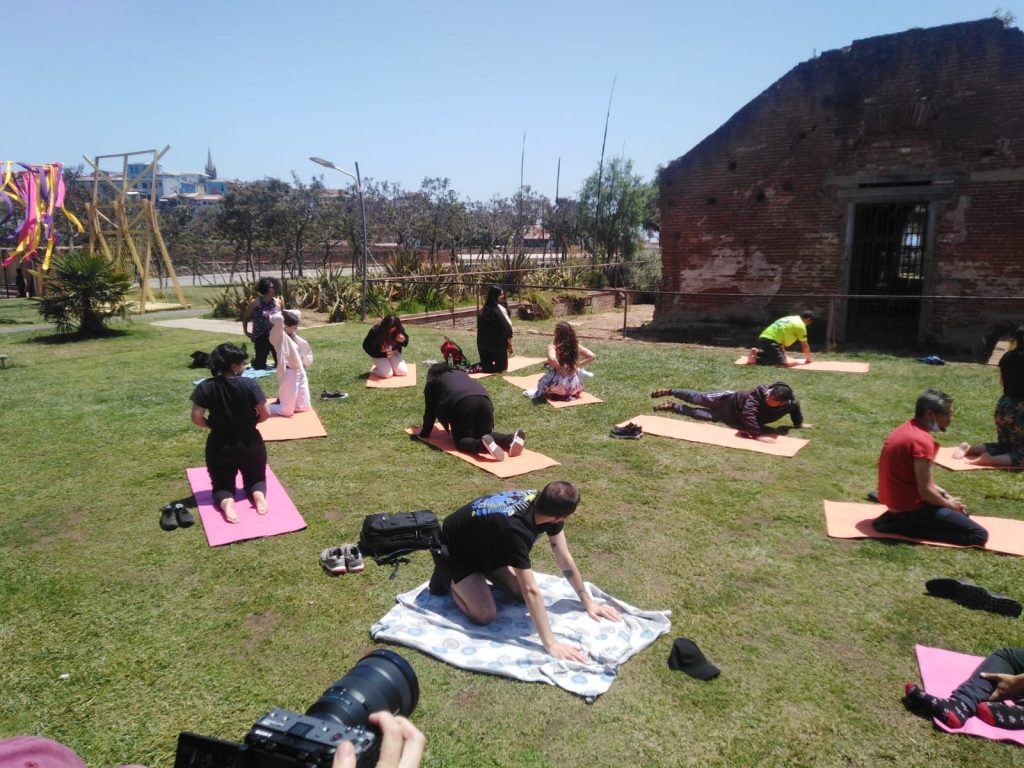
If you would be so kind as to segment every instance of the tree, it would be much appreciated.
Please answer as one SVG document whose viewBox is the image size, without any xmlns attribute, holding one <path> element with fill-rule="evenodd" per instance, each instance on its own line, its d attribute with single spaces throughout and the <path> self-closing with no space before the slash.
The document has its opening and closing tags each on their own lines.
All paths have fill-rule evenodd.
<svg viewBox="0 0 1024 768">
<path fill-rule="evenodd" d="M 223 236 L 235 245 L 235 260 L 231 269 L 233 273 L 241 256 L 246 256 L 248 270 L 253 280 L 257 279 L 257 267 L 253 257 L 255 247 L 266 243 L 270 238 L 276 222 L 275 208 L 291 189 L 287 184 L 277 179 L 266 179 L 260 181 L 233 185 L 224 196 L 218 212 L 218 229 Z"/>
<path fill-rule="evenodd" d="M 132 287 L 132 277 L 102 255 L 92 255 L 85 251 L 75 251 L 55 255 L 47 274 L 33 273 L 45 279 L 46 295 L 34 299 L 39 305 L 40 314 L 48 321 L 56 323 L 60 332 L 67 333 L 76 330 L 83 338 L 93 338 L 106 334 L 105 322 L 112 317 L 128 319 L 128 304 L 125 297 Z"/>
<path fill-rule="evenodd" d="M 632 161 L 621 157 L 612 158 L 604 167 L 603 172 L 597 170 L 582 183 L 577 208 L 577 216 L 580 233 L 596 258 L 603 260 L 610 257 L 630 258 L 639 250 L 641 227 L 649 218 L 648 205 L 654 188 L 633 171 Z"/>
</svg>

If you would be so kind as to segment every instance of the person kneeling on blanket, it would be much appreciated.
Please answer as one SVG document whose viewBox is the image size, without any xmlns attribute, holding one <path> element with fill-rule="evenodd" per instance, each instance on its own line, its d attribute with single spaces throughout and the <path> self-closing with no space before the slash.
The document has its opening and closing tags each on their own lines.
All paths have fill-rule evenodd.
<svg viewBox="0 0 1024 768">
<path fill-rule="evenodd" d="M 991 653 L 960 686 L 946 699 L 928 694 L 915 684 L 909 682 L 905 685 L 903 703 L 908 710 L 921 717 L 937 719 L 949 728 L 961 729 L 971 716 L 976 716 L 988 725 L 1009 730 L 1024 730 L 1024 708 L 1002 700 L 1013 699 L 1020 701 L 1024 694 L 1024 648 L 1004 648 Z"/>
<path fill-rule="evenodd" d="M 579 505 L 579 492 L 574 484 L 555 480 L 540 490 L 518 490 L 502 491 L 475 499 L 447 517 L 442 524 L 442 554 L 434 554 L 435 568 L 429 585 L 432 595 L 444 595 L 450 591 L 458 607 L 474 624 L 487 625 L 496 618 L 496 608 L 488 580 L 511 596 L 526 603 L 530 617 L 546 651 L 557 659 L 584 662 L 589 658 L 580 648 L 557 641 L 549 623 L 543 596 L 533 573 L 530 552 L 540 534 L 547 534 L 557 565 L 578 596 L 588 616 L 595 620 L 602 618 L 621 622 L 621 615 L 614 607 L 596 603 L 588 593 L 568 547 L 563 529 L 566 519 Z"/>
</svg>

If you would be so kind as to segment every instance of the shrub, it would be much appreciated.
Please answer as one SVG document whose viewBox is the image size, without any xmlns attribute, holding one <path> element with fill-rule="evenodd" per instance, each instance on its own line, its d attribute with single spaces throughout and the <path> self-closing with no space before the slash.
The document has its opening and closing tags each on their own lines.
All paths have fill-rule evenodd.
<svg viewBox="0 0 1024 768">
<path fill-rule="evenodd" d="M 212 306 L 212 317 L 217 318 L 240 319 L 243 311 L 250 297 L 256 295 L 254 289 L 252 295 L 247 291 L 244 282 L 242 286 L 231 285 L 224 287 L 221 293 L 207 299 L 207 303 Z"/>
<path fill-rule="evenodd" d="M 76 251 L 54 257 L 48 273 L 32 272 L 45 280 L 45 295 L 34 299 L 43 318 L 56 324 L 60 332 L 69 333 L 76 330 L 79 335 L 88 339 L 106 334 L 106 321 L 112 317 L 129 320 L 129 305 L 125 297 L 132 287 L 132 277 L 104 256 L 90 254 L 84 251 Z"/>
</svg>

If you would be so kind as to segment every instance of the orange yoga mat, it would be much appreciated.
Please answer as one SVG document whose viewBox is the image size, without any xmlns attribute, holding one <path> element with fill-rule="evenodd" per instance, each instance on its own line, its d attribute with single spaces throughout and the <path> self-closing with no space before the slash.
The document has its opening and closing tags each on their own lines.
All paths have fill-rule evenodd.
<svg viewBox="0 0 1024 768">
<path fill-rule="evenodd" d="M 957 459 L 953 458 L 954 447 L 940 447 L 937 453 L 934 463 L 947 469 L 953 471 L 988 470 L 1004 470 L 1017 471 L 1023 467 L 992 466 L 983 464 L 976 464 L 965 458 Z"/>
<path fill-rule="evenodd" d="M 774 443 L 764 442 L 740 436 L 735 429 L 708 423 L 685 421 L 681 419 L 649 415 L 640 415 L 628 420 L 641 426 L 646 434 L 767 454 L 785 457 L 793 457 L 810 440 L 778 435 Z M 626 425 L 628 421 L 617 426 Z"/>
<path fill-rule="evenodd" d="M 312 410 L 294 413 L 291 417 L 274 416 L 256 426 L 263 437 L 264 441 L 281 441 L 317 437 L 325 437 L 327 434 L 316 412 Z"/>
<path fill-rule="evenodd" d="M 589 393 L 584 391 L 579 397 L 571 400 L 567 400 L 547 399 L 546 401 L 552 406 L 556 408 L 563 408 L 596 403 L 601 403 L 604 401 Z M 503 376 L 505 381 L 524 390 L 536 388 L 539 381 L 543 374 L 539 373 L 527 376 Z"/>
<path fill-rule="evenodd" d="M 457 450 L 450 434 L 440 424 L 436 424 L 431 436 L 423 441 L 428 444 L 475 466 L 500 478 L 509 478 L 561 464 L 542 454 L 526 449 L 518 457 L 507 457 L 502 461 L 497 461 L 488 455 L 470 455 Z M 407 434 L 418 435 L 419 427 L 405 430 Z"/>
<path fill-rule="evenodd" d="M 385 379 L 380 378 L 371 373 L 367 381 L 366 387 L 375 388 L 389 389 L 398 388 L 415 387 L 417 383 L 416 365 L 413 363 L 407 363 L 408 372 L 406 376 L 395 376 Z"/>
<path fill-rule="evenodd" d="M 547 358 L 537 357 L 532 357 L 514 356 L 509 358 L 506 372 L 514 371 L 529 367 L 544 362 Z M 494 373 L 482 373 L 477 373 L 469 374 L 471 378 L 477 379 L 484 378 L 495 375 Z"/>
<path fill-rule="evenodd" d="M 862 373 L 869 373 L 870 363 L 846 361 L 813 361 L 808 365 L 795 358 L 787 358 L 787 364 L 783 366 L 760 366 L 764 368 L 783 368 L 795 370 L 801 370 L 831 372 Z M 748 357 L 744 355 L 735 361 L 735 365 L 748 365 Z"/>
<path fill-rule="evenodd" d="M 850 502 L 840 502 L 823 500 L 828 537 L 845 539 L 864 538 L 895 539 L 933 546 L 964 548 L 960 545 L 917 539 L 896 534 L 882 533 L 875 530 L 872 521 L 886 510 L 884 505 Z M 1024 521 L 1019 520 L 972 515 L 972 520 L 983 526 L 989 533 L 989 539 L 983 549 L 1000 553 L 1024 556 Z"/>
</svg>

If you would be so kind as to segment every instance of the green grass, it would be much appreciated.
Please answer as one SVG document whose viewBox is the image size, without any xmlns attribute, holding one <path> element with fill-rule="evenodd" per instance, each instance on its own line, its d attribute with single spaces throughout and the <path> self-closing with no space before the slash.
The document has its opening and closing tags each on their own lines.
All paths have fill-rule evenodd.
<svg viewBox="0 0 1024 768">
<path fill-rule="evenodd" d="M 0 737 L 38 732 L 71 745 L 91 767 L 131 762 L 170 767 L 178 731 L 190 730 L 236 741 L 272 705 L 302 710 L 374 645 L 368 630 L 402 592 L 428 578 L 430 558 L 423 553 L 389 580 L 391 570 L 369 564 L 364 575 L 327 578 L 316 560 L 322 547 L 355 539 L 365 513 L 430 508 L 441 517 L 475 496 L 504 487 L 535 487 L 562 477 L 580 484 L 583 502 L 566 531 L 584 578 L 641 608 L 672 610 L 673 631 L 624 666 L 611 690 L 591 705 L 557 688 L 464 672 L 404 648 L 419 677 L 422 694 L 414 720 L 429 738 L 425 766 L 905 766 L 1020 765 L 1020 752 L 1012 746 L 940 734 L 899 705 L 902 681 L 917 678 L 914 642 L 978 654 L 1020 642 L 1019 622 L 922 596 L 925 579 L 942 575 L 969 578 L 1009 595 L 1024 596 L 1020 560 L 989 553 L 826 538 L 821 499 L 858 500 L 873 487 L 876 455 L 886 432 L 908 417 L 918 392 L 934 385 L 956 396 L 956 417 L 944 443 L 990 438 L 999 379 L 994 368 L 966 364 L 936 368 L 885 355 L 857 355 L 873 364 L 870 375 L 784 373 L 803 402 L 812 442 L 791 460 L 649 437 L 637 442 L 607 439 L 609 426 L 650 410 L 652 387 L 737 388 L 771 380 L 778 372 L 732 366 L 738 350 L 641 343 L 587 342 L 599 355 L 589 387 L 605 404 L 560 410 L 532 405 L 498 377 L 486 379 L 502 429 L 525 428 L 529 446 L 561 460 L 561 466 L 505 482 L 403 437 L 422 415 L 421 388 L 377 392 L 363 387 L 362 325 L 352 323 L 308 330 L 317 359 L 311 387 L 349 390 L 349 401 L 316 403 L 328 438 L 269 444 L 270 463 L 309 524 L 301 533 L 210 549 L 200 527 L 165 533 L 157 525 L 161 505 L 190 495 L 183 470 L 202 464 L 204 434 L 189 423 L 189 353 L 222 341 L 205 333 L 159 328 L 137 320 L 120 336 L 69 344 L 44 343 L 44 332 L 3 338 L 10 367 L 1 373 L 5 472 L 0 504 Z M 938 468 L 941 482 L 980 514 L 1021 518 L 1020 477 L 1004 472 L 949 473 Z M 724 673 L 704 684 L 667 669 L 668 649 L 675 636 L 693 637 Z M 412 327 L 411 361 L 437 357 L 443 332 Z M 518 353 L 542 356 L 548 338 L 518 324 Z M 556 570 L 546 546 L 536 548 L 537 570 Z M 454 334 L 464 349 L 474 349 L 470 334 Z"/>
</svg>

